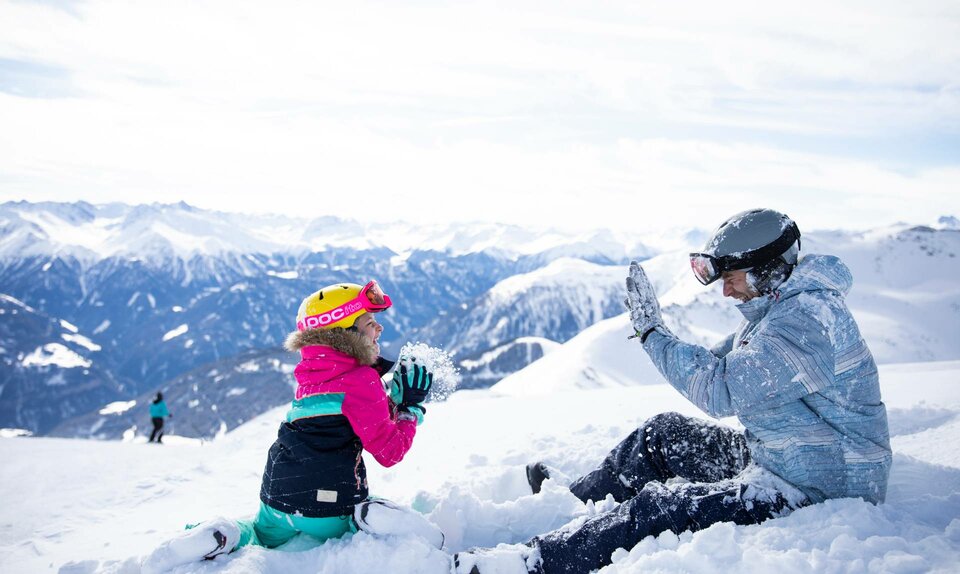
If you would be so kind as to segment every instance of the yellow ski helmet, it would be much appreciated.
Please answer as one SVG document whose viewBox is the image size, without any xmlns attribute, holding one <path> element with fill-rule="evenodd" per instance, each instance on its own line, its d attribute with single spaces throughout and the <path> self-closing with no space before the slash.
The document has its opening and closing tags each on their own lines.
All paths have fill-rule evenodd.
<svg viewBox="0 0 960 574">
<path fill-rule="evenodd" d="M 361 315 L 366 312 L 376 313 L 385 310 L 391 306 L 391 300 L 374 279 L 363 286 L 351 283 L 339 283 L 325 287 L 305 298 L 300 305 L 297 315 L 297 328 L 301 331 L 315 328 L 326 329 L 337 328 L 350 328 Z"/>
</svg>

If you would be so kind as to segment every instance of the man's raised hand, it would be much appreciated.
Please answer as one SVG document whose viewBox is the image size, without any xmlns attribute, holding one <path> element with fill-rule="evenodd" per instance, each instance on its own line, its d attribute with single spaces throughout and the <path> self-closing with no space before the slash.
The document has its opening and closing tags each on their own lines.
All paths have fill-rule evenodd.
<svg viewBox="0 0 960 574">
<path fill-rule="evenodd" d="M 629 268 L 629 273 L 626 279 L 626 296 L 624 303 L 630 314 L 630 319 L 636 334 L 643 340 L 656 326 L 663 325 L 659 303 L 654 289 L 642 267 L 636 261 L 632 261 Z"/>
</svg>

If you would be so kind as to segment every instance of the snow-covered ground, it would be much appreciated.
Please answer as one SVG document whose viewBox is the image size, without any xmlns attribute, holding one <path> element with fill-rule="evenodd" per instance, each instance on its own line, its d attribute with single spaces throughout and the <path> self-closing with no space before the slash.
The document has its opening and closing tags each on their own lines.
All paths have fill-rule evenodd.
<svg viewBox="0 0 960 574">
<path fill-rule="evenodd" d="M 542 459 L 572 476 L 592 468 L 615 443 L 645 418 L 668 409 L 698 416 L 699 412 L 665 384 L 582 390 L 570 385 L 566 391 L 520 397 L 495 390 L 458 392 L 446 403 L 432 405 L 407 460 L 386 470 L 367 458 L 372 492 L 414 507 L 447 532 L 447 553 L 410 538 L 379 539 L 363 533 L 319 545 L 304 536 L 276 550 L 247 547 L 219 561 L 193 564 L 174 572 L 231 573 L 448 573 L 450 552 L 470 547 L 520 542 L 598 509 L 586 507 L 552 480 L 540 495 L 530 495 L 523 474 L 524 463 Z M 18 437 L 0 439 L 0 490 L 0 572 L 90 574 L 96 572 L 137 573 L 139 557 L 190 523 L 217 516 L 244 517 L 257 507 L 260 472 L 284 409 L 276 409 L 209 444 L 168 437 L 166 445 Z M 875 506 L 856 500 L 831 501 L 758 526 L 716 525 L 700 532 L 647 538 L 634 548 L 620 551 L 604 573 L 677 572 L 960 572 L 960 361 L 881 366 L 881 385 L 889 411 L 895 458 L 886 505 Z"/>
</svg>

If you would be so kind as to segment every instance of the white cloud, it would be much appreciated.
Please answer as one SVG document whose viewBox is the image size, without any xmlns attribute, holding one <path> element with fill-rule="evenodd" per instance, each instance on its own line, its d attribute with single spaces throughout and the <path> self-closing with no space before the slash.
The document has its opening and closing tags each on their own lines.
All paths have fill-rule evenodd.
<svg viewBox="0 0 960 574">
<path fill-rule="evenodd" d="M 93 0 L 64 13 L 45 4 L 2 3 L 0 11 L 0 199 L 176 201 L 223 209 L 371 218 L 525 220 L 535 216 L 572 226 L 628 225 L 639 216 L 622 207 L 649 193 L 660 215 L 643 214 L 652 224 L 689 213 L 690 207 L 724 208 L 795 201 L 802 212 L 812 200 L 859 206 L 853 214 L 830 215 L 819 205 L 809 211 L 826 225 L 859 217 L 864 223 L 959 212 L 958 200 L 945 193 L 958 185 L 958 160 L 942 149 L 960 143 L 960 10 L 952 2 L 811 2 L 777 7 L 757 2 L 663 4 L 658 2 L 514 4 L 505 12 L 485 3 L 126 2 L 119 4 Z M 41 98 L 11 88 L 15 75 L 4 78 L 3 60 L 41 64 L 59 71 L 65 97 Z"/>
</svg>

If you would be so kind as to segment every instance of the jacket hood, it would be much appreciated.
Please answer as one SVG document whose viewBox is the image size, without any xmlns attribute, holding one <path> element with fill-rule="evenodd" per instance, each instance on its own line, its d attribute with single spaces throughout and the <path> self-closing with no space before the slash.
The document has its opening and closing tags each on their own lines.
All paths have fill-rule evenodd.
<svg viewBox="0 0 960 574">
<path fill-rule="evenodd" d="M 361 365 L 371 366 L 377 362 L 378 351 L 374 342 L 356 331 L 339 328 L 331 329 L 307 329 L 303 331 L 296 331 L 289 334 L 285 342 L 285 348 L 292 352 L 301 351 L 304 347 L 313 346 L 326 346 L 357 359 Z"/>
<path fill-rule="evenodd" d="M 819 255 L 811 254 L 801 258 L 789 278 L 771 295 L 758 297 L 736 306 L 748 321 L 755 321 L 765 315 L 770 306 L 776 301 L 786 299 L 804 292 L 819 291 L 834 291 L 845 297 L 852 287 L 852 275 L 848 267 L 837 257 L 828 255 Z"/>
<path fill-rule="evenodd" d="M 779 289 L 782 298 L 803 292 L 823 290 L 836 291 L 845 297 L 852 287 L 852 275 L 848 267 L 837 257 L 826 255 L 807 255 L 801 259 L 788 280 Z"/>
</svg>

